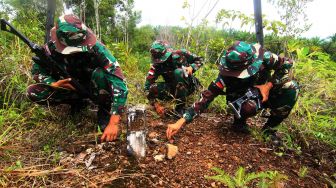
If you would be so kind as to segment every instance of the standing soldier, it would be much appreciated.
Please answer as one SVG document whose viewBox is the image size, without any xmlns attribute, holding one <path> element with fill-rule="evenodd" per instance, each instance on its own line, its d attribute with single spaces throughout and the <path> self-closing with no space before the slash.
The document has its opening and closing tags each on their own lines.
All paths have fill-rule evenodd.
<svg viewBox="0 0 336 188">
<path fill-rule="evenodd" d="M 201 57 L 195 55 L 185 49 L 173 50 L 166 41 L 156 40 L 152 45 L 150 51 L 152 59 L 152 64 L 150 69 L 147 75 L 145 85 L 145 90 L 147 93 L 147 97 L 150 102 L 154 107 L 157 113 L 162 117 L 165 115 L 165 109 L 161 105 L 157 99 L 162 100 L 167 100 L 173 98 L 178 100 L 175 111 L 182 116 L 187 96 L 194 92 L 197 86 L 198 80 L 192 75 L 202 66 Z M 164 78 L 164 82 L 155 83 L 155 82 L 160 75 Z"/>
<path fill-rule="evenodd" d="M 264 51 L 259 44 L 250 44 L 238 41 L 226 51 L 222 55 L 219 68 L 220 72 L 216 80 L 209 85 L 208 89 L 202 92 L 201 99 L 185 112 L 182 118 L 175 123 L 168 125 L 167 134 L 168 139 L 175 135 L 184 124 L 190 122 L 207 108 L 212 101 L 219 95 L 224 94 L 224 88 L 226 88 L 226 95 L 227 101 L 233 101 L 244 95 L 249 88 L 255 87 L 259 89 L 262 97 L 262 105 L 266 108 L 270 108 L 270 115 L 266 123 L 262 129 L 265 136 L 270 137 L 274 144 L 280 144 L 280 140 L 276 135 L 276 131 L 274 128 L 278 126 L 289 114 L 297 100 L 299 89 L 298 84 L 290 78 L 289 72 L 293 65 L 292 60 L 287 58 L 278 56 L 268 51 Z M 241 118 L 234 117 L 233 130 L 241 132 L 248 133 L 248 127 L 246 123 L 247 118 L 253 116 L 257 113 L 257 105 L 252 101 L 247 101 L 242 105 L 241 114 Z"/>
<path fill-rule="evenodd" d="M 95 101 L 99 108 L 97 115 L 100 128 L 104 132 L 101 138 L 102 140 L 111 141 L 116 139 L 119 130 L 118 125 L 120 121 L 120 114 L 124 111 L 124 107 L 127 97 L 128 90 L 124 81 L 124 77 L 118 63 L 116 58 L 111 54 L 101 42 L 97 41 L 95 36 L 90 29 L 83 24 L 79 18 L 73 15 L 63 15 L 57 19 L 56 25 L 51 31 L 51 39 L 44 47 L 45 51 L 70 74 L 71 77 L 76 80 L 92 94 Z M 66 79 L 54 73 L 48 71 L 34 62 L 32 70 L 33 78 L 37 83 L 29 86 L 27 90 L 27 95 L 30 100 L 39 104 L 49 105 L 66 104 L 70 104 L 73 113 L 77 109 L 83 107 L 83 99 L 71 84 L 71 79 Z"/>
</svg>

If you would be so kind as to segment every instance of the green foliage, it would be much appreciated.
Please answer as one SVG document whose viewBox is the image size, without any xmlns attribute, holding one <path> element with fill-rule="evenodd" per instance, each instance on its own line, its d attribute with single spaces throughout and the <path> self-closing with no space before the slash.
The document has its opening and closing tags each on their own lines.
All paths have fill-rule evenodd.
<svg viewBox="0 0 336 188">
<path fill-rule="evenodd" d="M 307 176 L 308 172 L 308 167 L 304 166 L 299 169 L 299 173 L 298 174 L 300 178 L 303 178 Z"/>
<path fill-rule="evenodd" d="M 277 171 L 269 171 L 254 173 L 255 172 L 247 173 L 243 167 L 239 167 L 236 172 L 234 176 L 231 176 L 221 169 L 216 167 L 211 169 L 217 173 L 217 175 L 213 176 L 206 176 L 206 180 L 207 179 L 218 181 L 222 183 L 230 188 L 234 188 L 238 187 L 245 188 L 249 187 L 249 185 L 259 179 L 258 186 L 259 187 L 269 187 L 282 181 L 287 179 L 287 176 L 286 176 L 282 174 Z"/>
<path fill-rule="evenodd" d="M 15 162 L 16 163 L 11 166 L 7 168 L 6 167 L 6 171 L 12 171 L 17 169 L 21 169 L 23 166 L 22 162 L 19 160 Z"/>
<path fill-rule="evenodd" d="M 335 116 L 336 96 L 335 97 L 336 89 L 336 78 L 335 76 L 336 66 L 335 62 L 331 61 L 328 55 L 322 52 L 315 51 L 310 53 L 307 47 L 295 49 L 298 60 L 296 65 L 295 74 L 300 83 L 302 95 L 299 97 L 298 104 L 295 109 L 295 114 L 297 114 L 297 118 L 293 119 L 293 122 L 301 132 L 304 132 L 314 136 L 319 139 L 336 146 L 335 131 L 336 120 Z M 304 127 L 300 126 L 304 124 Z"/>
</svg>

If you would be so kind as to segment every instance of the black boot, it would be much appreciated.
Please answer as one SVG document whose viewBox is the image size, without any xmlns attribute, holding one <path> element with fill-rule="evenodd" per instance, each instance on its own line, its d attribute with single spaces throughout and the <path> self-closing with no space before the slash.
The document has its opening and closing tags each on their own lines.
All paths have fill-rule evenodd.
<svg viewBox="0 0 336 188">
<path fill-rule="evenodd" d="M 265 124 L 262 129 L 263 137 L 266 139 L 264 140 L 269 140 L 271 141 L 273 145 L 278 146 L 282 145 L 282 143 L 281 138 L 277 136 L 275 127 L 277 127 L 283 120 L 283 118 L 282 118 L 271 116 L 267 121 Z"/>
<path fill-rule="evenodd" d="M 246 119 L 240 118 L 242 119 L 239 119 L 235 117 L 234 120 L 232 127 L 232 129 L 233 131 L 238 133 L 249 134 L 250 132 L 248 125 L 246 123 Z"/>
<path fill-rule="evenodd" d="M 100 128 L 101 131 L 103 132 L 107 126 L 109 122 L 110 118 L 111 115 L 110 115 L 109 111 L 105 108 L 103 108 L 99 107 L 97 114 L 98 124 Z"/>
<path fill-rule="evenodd" d="M 83 99 L 79 99 L 74 101 L 73 101 L 69 103 L 71 107 L 70 110 L 70 114 L 73 116 L 79 113 L 88 106 L 89 102 Z"/>
</svg>

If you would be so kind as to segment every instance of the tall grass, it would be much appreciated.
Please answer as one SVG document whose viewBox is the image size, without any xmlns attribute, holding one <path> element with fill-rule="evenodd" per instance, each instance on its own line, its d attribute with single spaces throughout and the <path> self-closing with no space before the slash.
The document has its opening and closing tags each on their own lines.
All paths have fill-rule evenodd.
<svg viewBox="0 0 336 188">
<path fill-rule="evenodd" d="M 299 97 L 298 102 L 294 110 L 294 115 L 292 119 L 292 122 L 302 133 L 312 135 L 316 138 L 329 144 L 336 146 L 336 73 L 336 63 L 330 60 L 329 56 L 327 54 L 320 52 L 315 52 L 309 53 L 308 48 L 297 48 L 296 52 L 298 59 L 295 69 L 295 75 L 301 86 L 301 93 Z"/>
</svg>

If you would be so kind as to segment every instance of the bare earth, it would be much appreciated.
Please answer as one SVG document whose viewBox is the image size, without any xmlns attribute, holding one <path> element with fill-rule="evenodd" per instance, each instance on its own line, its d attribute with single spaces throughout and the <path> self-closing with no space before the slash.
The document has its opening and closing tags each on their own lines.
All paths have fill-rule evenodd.
<svg viewBox="0 0 336 188">
<path fill-rule="evenodd" d="M 138 159 L 127 156 L 125 138 L 111 143 L 96 144 L 94 137 L 87 136 L 87 141 L 66 140 L 62 146 L 61 164 L 66 169 L 74 169 L 72 173 L 56 174 L 54 178 L 57 183 L 50 186 L 58 186 L 119 187 L 225 187 L 224 185 L 205 178 L 206 175 L 215 175 L 211 168 L 216 167 L 222 168 L 226 172 L 233 175 L 240 166 L 244 167 L 248 173 L 272 170 L 276 170 L 289 177 L 277 187 L 328 187 L 326 176 L 331 177 L 336 169 L 335 151 L 325 146 L 312 145 L 308 148 L 303 148 L 300 155 L 290 151 L 282 152 L 254 136 L 234 133 L 230 128 L 233 118 L 229 116 L 210 114 L 204 114 L 186 127 L 176 136 L 173 144 L 178 146 L 178 154 L 171 160 L 156 161 L 153 157 L 162 154 L 166 154 L 166 147 L 167 141 L 165 137 L 166 125 L 175 121 L 171 118 L 163 121 L 149 117 L 149 136 L 146 158 Z M 299 177 L 300 168 L 308 166 L 308 173 L 304 178 Z M 248 124 L 258 130 L 261 123 L 252 119 Z M 249 186 L 256 187 L 256 182 L 252 182 Z"/>
</svg>

